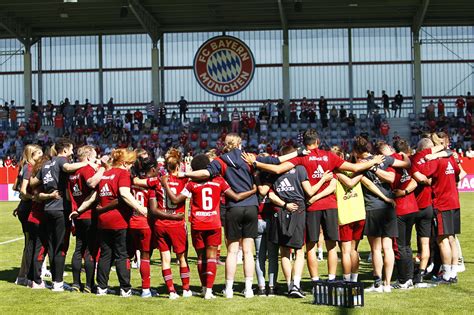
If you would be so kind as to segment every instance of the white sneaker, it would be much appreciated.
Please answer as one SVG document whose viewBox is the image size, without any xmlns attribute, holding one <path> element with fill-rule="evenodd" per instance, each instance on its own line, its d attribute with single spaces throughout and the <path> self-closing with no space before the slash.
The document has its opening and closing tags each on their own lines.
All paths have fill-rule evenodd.
<svg viewBox="0 0 474 315">
<path fill-rule="evenodd" d="M 120 296 L 123 297 L 131 297 L 132 295 L 132 290 L 130 289 L 127 291 L 123 290 L 125 289 L 120 289 Z"/>
<path fill-rule="evenodd" d="M 32 289 L 45 289 L 46 287 L 44 280 L 43 282 L 42 280 L 41 284 L 37 284 L 36 282 L 32 281 L 31 280 L 30 287 Z"/>
<path fill-rule="evenodd" d="M 409 279 L 404 283 L 402 284 L 397 280 L 393 286 L 391 286 L 395 289 L 406 290 L 412 289 L 414 288 L 413 283 L 411 279 Z"/>
<path fill-rule="evenodd" d="M 137 262 L 136 261 L 132 261 L 131 266 L 132 269 L 138 269 L 139 267 Z"/>
<path fill-rule="evenodd" d="M 107 288 L 103 289 L 99 287 L 97 287 L 97 290 L 96 295 L 99 296 L 106 296 L 108 292 L 108 289 Z"/>
<path fill-rule="evenodd" d="M 179 295 L 175 292 L 171 292 L 169 295 L 169 299 L 171 300 L 175 300 L 179 298 Z"/>
<path fill-rule="evenodd" d="M 64 282 L 53 282 L 53 286 L 51 290 L 54 292 L 64 292 Z"/>
<path fill-rule="evenodd" d="M 151 293 L 150 289 L 142 289 L 141 297 L 144 298 L 148 298 L 152 297 L 152 293 Z"/>
<path fill-rule="evenodd" d="M 382 293 L 383 291 L 383 286 L 381 285 L 377 287 L 374 286 L 376 285 L 372 285 L 372 286 L 364 290 L 364 291 L 368 293 L 372 292 L 377 293 Z"/>
<path fill-rule="evenodd" d="M 191 297 L 193 296 L 193 292 L 190 290 L 183 290 L 182 297 L 185 298 Z"/>
<path fill-rule="evenodd" d="M 208 300 L 213 299 L 217 298 L 216 297 L 212 292 L 211 290 L 210 292 L 206 292 L 204 296 L 204 299 Z"/>
<path fill-rule="evenodd" d="M 385 286 L 386 285 L 382 286 L 383 288 L 383 292 L 386 293 L 391 293 L 392 291 L 391 285 L 387 285 Z"/>
<path fill-rule="evenodd" d="M 224 289 L 223 292 L 224 297 L 228 299 L 232 299 L 233 297 L 233 290 L 228 290 Z"/>
<path fill-rule="evenodd" d="M 254 297 L 254 293 L 253 290 L 249 289 L 251 290 L 245 290 L 244 293 L 244 297 L 247 298 L 252 298 Z"/>
<path fill-rule="evenodd" d="M 426 273 L 431 273 L 434 267 L 434 263 L 431 263 L 426 269 Z"/>
<path fill-rule="evenodd" d="M 45 278 L 51 278 L 51 272 L 47 269 L 42 269 L 42 272 L 41 277 L 43 278 L 47 277 Z"/>
</svg>

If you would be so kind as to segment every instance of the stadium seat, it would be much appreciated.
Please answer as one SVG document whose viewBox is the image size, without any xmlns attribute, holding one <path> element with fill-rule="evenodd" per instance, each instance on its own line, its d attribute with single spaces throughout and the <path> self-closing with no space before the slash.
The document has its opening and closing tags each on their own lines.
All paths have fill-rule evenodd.
<svg viewBox="0 0 474 315">
<path fill-rule="evenodd" d="M 366 121 L 367 119 L 367 115 L 365 114 L 361 114 L 359 119 L 361 120 L 359 121 Z"/>
<path fill-rule="evenodd" d="M 411 121 L 415 121 L 416 119 L 416 114 L 414 113 L 409 113 L 409 120 Z"/>
</svg>

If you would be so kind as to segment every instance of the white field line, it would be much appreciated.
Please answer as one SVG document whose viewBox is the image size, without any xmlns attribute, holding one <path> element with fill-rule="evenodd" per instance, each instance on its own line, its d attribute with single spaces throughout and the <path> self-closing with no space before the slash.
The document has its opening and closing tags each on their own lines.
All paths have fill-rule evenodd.
<svg viewBox="0 0 474 315">
<path fill-rule="evenodd" d="M 16 241 L 24 239 L 24 237 L 21 237 L 13 239 L 7 241 L 1 242 L 0 241 L 0 245 L 8 244 L 9 243 L 16 242 Z"/>
</svg>

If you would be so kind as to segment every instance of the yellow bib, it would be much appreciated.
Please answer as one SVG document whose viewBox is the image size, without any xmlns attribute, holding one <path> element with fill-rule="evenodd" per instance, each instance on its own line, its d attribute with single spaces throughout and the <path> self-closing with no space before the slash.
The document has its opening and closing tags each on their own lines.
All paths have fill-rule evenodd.
<svg viewBox="0 0 474 315">
<path fill-rule="evenodd" d="M 337 182 L 336 193 L 337 200 L 338 206 L 338 217 L 339 225 L 343 225 L 361 220 L 364 220 L 366 215 L 365 210 L 364 198 L 361 183 L 359 183 L 351 189 L 348 188 L 339 182 Z"/>
</svg>

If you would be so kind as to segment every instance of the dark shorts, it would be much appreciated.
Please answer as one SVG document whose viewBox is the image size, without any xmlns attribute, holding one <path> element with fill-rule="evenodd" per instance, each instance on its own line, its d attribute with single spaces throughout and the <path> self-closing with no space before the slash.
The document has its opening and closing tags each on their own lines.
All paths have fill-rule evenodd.
<svg viewBox="0 0 474 315">
<path fill-rule="evenodd" d="M 338 241 L 339 239 L 338 213 L 337 209 L 326 209 L 328 210 L 308 211 L 306 214 L 306 242 L 318 242 L 320 233 L 320 227 L 322 227 L 323 233 L 325 240 L 329 240 Z"/>
<path fill-rule="evenodd" d="M 452 235 L 461 234 L 460 209 L 441 211 L 435 209 L 436 217 L 438 225 L 438 236 L 447 235 Z"/>
<path fill-rule="evenodd" d="M 270 220 L 269 235 L 269 241 L 280 246 L 297 249 L 302 248 L 305 242 L 305 231 L 306 213 L 304 205 L 303 208 L 298 211 L 291 213 L 284 211 L 280 208 L 272 216 Z"/>
<path fill-rule="evenodd" d="M 390 238 L 398 237 L 398 231 L 397 218 L 395 209 L 392 207 L 387 208 L 372 210 L 366 212 L 366 220 L 365 224 L 364 233 L 366 236 L 377 237 L 392 237 Z"/>
<path fill-rule="evenodd" d="M 221 225 L 224 229 L 225 228 L 225 224 L 226 220 L 225 219 L 226 213 L 226 209 L 227 209 L 225 205 L 223 204 L 221 204 L 220 207 L 220 213 Z"/>
<path fill-rule="evenodd" d="M 221 246 L 222 239 L 222 235 L 221 228 L 217 229 L 209 230 L 191 230 L 192 241 L 193 245 L 196 250 L 200 250 L 210 246 L 215 247 Z"/>
<path fill-rule="evenodd" d="M 230 241 L 235 241 L 244 238 L 256 238 L 258 234 L 258 210 L 257 206 L 245 206 L 243 207 L 230 207 L 226 209 L 225 222 L 225 228 L 226 238 Z"/>
<path fill-rule="evenodd" d="M 417 237 L 430 237 L 431 235 L 432 222 L 433 220 L 434 214 L 432 206 L 431 205 L 418 211 L 415 221 L 416 233 L 417 231 Z"/>
<path fill-rule="evenodd" d="M 184 253 L 187 249 L 187 232 L 185 226 L 168 228 L 155 225 L 153 229 L 153 238 L 156 246 L 160 252 L 164 252 L 169 251 L 173 248 L 174 253 L 179 254 Z"/>
<path fill-rule="evenodd" d="M 339 226 L 339 233 L 340 241 L 345 242 L 349 242 L 355 240 L 361 240 L 363 237 L 363 233 L 365 224 L 365 220 L 361 220 L 342 225 Z"/>
</svg>

